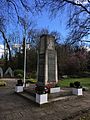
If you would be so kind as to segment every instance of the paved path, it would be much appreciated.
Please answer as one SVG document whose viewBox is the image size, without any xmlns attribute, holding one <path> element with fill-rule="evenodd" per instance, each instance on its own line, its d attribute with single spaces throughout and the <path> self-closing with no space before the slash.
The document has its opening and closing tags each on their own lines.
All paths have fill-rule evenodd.
<svg viewBox="0 0 90 120">
<path fill-rule="evenodd" d="M 17 80 L 6 80 L 7 82 L 7 86 L 5 87 L 0 87 L 0 120 L 68 120 L 65 118 L 71 119 L 69 120 L 78 120 L 77 116 L 79 115 L 77 114 L 81 114 L 81 115 L 88 110 L 90 110 L 90 92 L 86 92 L 83 97 L 79 97 L 76 99 L 72 99 L 68 101 L 61 101 L 55 102 L 48 104 L 45 105 L 40 107 L 36 104 L 31 101 L 28 100 L 21 97 L 14 93 L 14 88 L 16 81 Z M 72 117 L 76 117 L 74 118 L 72 119 Z"/>
</svg>

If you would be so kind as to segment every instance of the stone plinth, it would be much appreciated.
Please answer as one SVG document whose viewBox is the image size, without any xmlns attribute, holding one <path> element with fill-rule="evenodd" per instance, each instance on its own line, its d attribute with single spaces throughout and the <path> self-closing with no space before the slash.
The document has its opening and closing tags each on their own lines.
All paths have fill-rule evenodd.
<svg viewBox="0 0 90 120">
<path fill-rule="evenodd" d="M 41 104 L 43 104 L 49 102 L 47 101 L 48 97 L 48 94 L 37 94 L 36 92 L 36 103 Z"/>
<path fill-rule="evenodd" d="M 73 88 L 72 91 L 73 94 L 78 95 L 83 95 L 82 90 L 82 88 Z"/>
<path fill-rule="evenodd" d="M 50 88 L 50 93 L 55 93 L 60 92 L 60 87 L 56 87 L 54 88 Z"/>
<path fill-rule="evenodd" d="M 23 86 L 15 86 L 15 92 L 20 93 L 18 92 L 23 92 Z"/>
<path fill-rule="evenodd" d="M 51 82 L 57 83 L 58 82 L 57 69 L 57 53 L 55 49 L 55 38 L 53 36 L 49 35 L 42 35 L 40 38 L 40 43 L 38 53 L 38 61 L 37 72 L 38 70 L 37 74 L 38 78 L 38 82 L 40 82 L 44 84 L 45 85 L 46 85 Z"/>
</svg>

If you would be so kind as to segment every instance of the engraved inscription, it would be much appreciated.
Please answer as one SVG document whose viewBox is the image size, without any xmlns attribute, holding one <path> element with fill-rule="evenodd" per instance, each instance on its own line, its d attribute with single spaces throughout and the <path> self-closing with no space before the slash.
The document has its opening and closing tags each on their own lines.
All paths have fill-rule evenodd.
<svg viewBox="0 0 90 120">
<path fill-rule="evenodd" d="M 43 54 L 39 54 L 39 65 L 38 78 L 39 83 L 40 82 L 44 82 L 45 74 L 44 76 L 45 66 L 45 55 Z"/>
<path fill-rule="evenodd" d="M 48 78 L 49 82 L 51 82 L 55 81 L 55 53 L 52 51 L 48 51 Z"/>
</svg>

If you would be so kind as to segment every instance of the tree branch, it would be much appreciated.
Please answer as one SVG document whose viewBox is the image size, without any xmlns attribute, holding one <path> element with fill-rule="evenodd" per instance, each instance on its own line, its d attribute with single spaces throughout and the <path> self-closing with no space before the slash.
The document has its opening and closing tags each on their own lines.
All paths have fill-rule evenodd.
<svg viewBox="0 0 90 120">
<path fill-rule="evenodd" d="M 26 4 L 22 1 L 24 0 L 20 0 L 21 3 L 24 8 L 28 11 L 30 10 L 31 11 L 30 7 Z"/>
<path fill-rule="evenodd" d="M 18 12 L 16 6 L 14 2 L 10 0 L 7 1 L 13 5 L 17 15 L 18 21 L 19 19 L 19 17 Z"/>
<path fill-rule="evenodd" d="M 90 12 L 86 7 L 81 4 L 78 4 L 72 1 L 68 0 L 62 0 L 66 2 L 67 2 L 76 6 L 79 6 L 84 9 L 84 11 L 88 13 L 89 15 L 90 13 Z"/>
<path fill-rule="evenodd" d="M 11 52 L 10 47 L 8 43 L 8 41 L 6 37 L 4 32 L 0 29 L 0 31 L 2 34 L 3 38 L 5 41 L 7 45 L 7 47 L 9 51 L 9 58 L 11 61 Z"/>
</svg>

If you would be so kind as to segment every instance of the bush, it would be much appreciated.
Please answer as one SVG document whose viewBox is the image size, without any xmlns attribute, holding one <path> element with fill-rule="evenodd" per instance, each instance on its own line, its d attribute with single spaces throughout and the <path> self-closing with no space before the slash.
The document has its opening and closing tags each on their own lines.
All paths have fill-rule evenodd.
<svg viewBox="0 0 90 120">
<path fill-rule="evenodd" d="M 23 71 L 23 70 L 18 69 L 14 71 L 14 76 L 16 77 L 20 77 L 18 78 L 23 77 L 24 72 Z"/>
<path fill-rule="evenodd" d="M 17 76 L 15 77 L 19 78 L 23 78 L 23 75 L 21 74 L 17 74 Z"/>
<path fill-rule="evenodd" d="M 0 86 L 6 86 L 6 82 L 4 81 L 0 81 Z"/>
<path fill-rule="evenodd" d="M 75 83 L 74 81 L 74 87 L 76 88 L 80 88 L 81 87 L 80 82 L 76 81 Z"/>
<path fill-rule="evenodd" d="M 32 72 L 30 76 L 31 78 L 36 79 L 36 72 Z"/>
<path fill-rule="evenodd" d="M 26 81 L 26 83 L 30 83 L 35 84 L 37 81 L 34 79 L 30 79 Z"/>
<path fill-rule="evenodd" d="M 74 87 L 74 83 L 70 83 L 70 87 Z"/>
<path fill-rule="evenodd" d="M 77 81 L 73 83 L 70 83 L 70 87 L 79 88 L 83 87 L 79 84 L 81 83 Z"/>
</svg>

